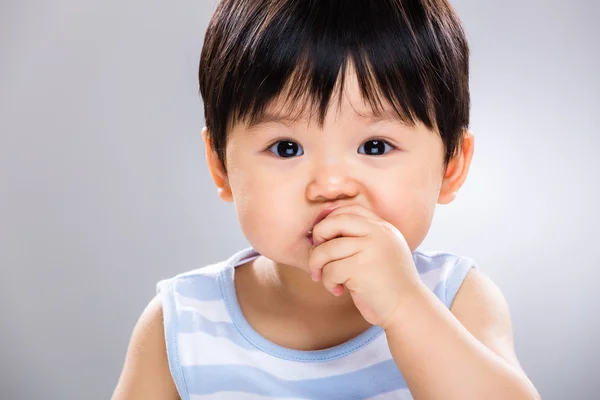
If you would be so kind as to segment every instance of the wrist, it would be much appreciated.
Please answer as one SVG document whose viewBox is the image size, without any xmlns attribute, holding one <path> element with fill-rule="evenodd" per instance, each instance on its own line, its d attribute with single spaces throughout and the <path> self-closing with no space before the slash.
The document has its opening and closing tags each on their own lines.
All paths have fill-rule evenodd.
<svg viewBox="0 0 600 400">
<path fill-rule="evenodd" d="M 393 335 L 401 332 L 408 322 L 409 323 L 415 317 L 415 313 L 417 313 L 419 308 L 414 305 L 425 303 L 427 301 L 427 297 L 429 290 L 420 279 L 412 285 L 411 285 L 409 289 L 404 290 L 400 300 L 391 315 L 385 323 L 381 325 L 387 335 Z"/>
</svg>

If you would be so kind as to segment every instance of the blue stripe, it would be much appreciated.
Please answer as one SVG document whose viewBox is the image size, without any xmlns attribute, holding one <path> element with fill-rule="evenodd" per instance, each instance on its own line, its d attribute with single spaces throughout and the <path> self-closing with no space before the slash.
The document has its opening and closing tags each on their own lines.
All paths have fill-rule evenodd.
<svg viewBox="0 0 600 400">
<path fill-rule="evenodd" d="M 211 336 L 224 338 L 236 345 L 246 349 L 255 349 L 255 347 L 246 340 L 232 323 L 224 322 L 213 322 L 203 317 L 198 311 L 186 310 L 188 309 L 179 311 L 178 331 L 181 333 L 191 333 L 202 332 Z"/>
<path fill-rule="evenodd" d="M 289 397 L 301 397 L 313 399 L 344 400 L 371 397 L 392 391 L 407 388 L 406 384 L 394 361 L 390 359 L 358 371 L 324 378 L 300 380 L 282 380 L 257 368 L 246 366 L 191 366 L 185 368 L 190 392 L 197 395 L 212 394 L 224 391 L 232 391 L 284 398 Z"/>
<path fill-rule="evenodd" d="M 447 254 L 439 254 L 431 255 L 420 252 L 413 252 L 413 259 L 418 272 L 421 275 L 426 273 L 440 268 L 444 265 Z"/>
</svg>

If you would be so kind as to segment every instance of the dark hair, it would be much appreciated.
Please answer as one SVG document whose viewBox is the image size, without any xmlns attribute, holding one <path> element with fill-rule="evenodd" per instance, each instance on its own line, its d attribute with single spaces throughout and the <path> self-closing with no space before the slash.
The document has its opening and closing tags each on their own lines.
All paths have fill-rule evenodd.
<svg viewBox="0 0 600 400">
<path fill-rule="evenodd" d="M 206 33 L 199 66 L 199 82 L 211 143 L 224 168 L 227 132 L 234 122 L 255 121 L 260 118 L 266 106 L 285 92 L 293 105 L 302 99 L 311 112 L 318 113 L 318 121 L 322 126 L 334 90 L 338 84 L 343 88 L 344 74 L 350 64 L 355 68 L 362 95 L 376 113 L 382 110 L 383 102 L 389 103 L 403 121 L 412 125 L 418 120 L 430 129 L 437 129 L 445 146 L 445 167 L 459 149 L 462 136 L 469 123 L 469 49 L 460 21 L 447 0 L 221 0 L 217 6 Z"/>
</svg>

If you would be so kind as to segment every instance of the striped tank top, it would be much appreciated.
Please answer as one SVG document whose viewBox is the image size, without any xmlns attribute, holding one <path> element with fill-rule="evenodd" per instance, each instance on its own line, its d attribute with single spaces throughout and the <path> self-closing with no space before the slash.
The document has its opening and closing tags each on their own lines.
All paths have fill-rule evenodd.
<svg viewBox="0 0 600 400">
<path fill-rule="evenodd" d="M 163 306 L 165 337 L 170 370 L 181 400 L 239 400 L 362 399 L 382 400 L 395 399 L 413 399 L 403 378 L 392 358 L 383 329 L 374 325 L 355 338 L 331 348 L 313 351 L 304 351 L 286 348 L 273 343 L 254 330 L 246 320 L 238 303 L 234 286 L 235 268 L 259 256 L 255 250 L 249 248 L 239 252 L 227 260 L 178 275 L 158 283 L 157 288 Z M 444 252 L 427 252 L 415 251 L 413 257 L 422 281 L 449 308 L 467 273 L 474 264 L 471 259 Z"/>
</svg>

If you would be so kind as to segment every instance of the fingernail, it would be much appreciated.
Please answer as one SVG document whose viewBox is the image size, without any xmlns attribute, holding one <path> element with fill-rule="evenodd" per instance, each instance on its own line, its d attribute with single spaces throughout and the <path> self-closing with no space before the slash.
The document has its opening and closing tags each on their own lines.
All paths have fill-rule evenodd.
<svg viewBox="0 0 600 400">
<path fill-rule="evenodd" d="M 313 272 L 308 273 L 310 274 L 310 276 L 313 281 L 317 281 L 316 277 L 313 273 Z"/>
</svg>

